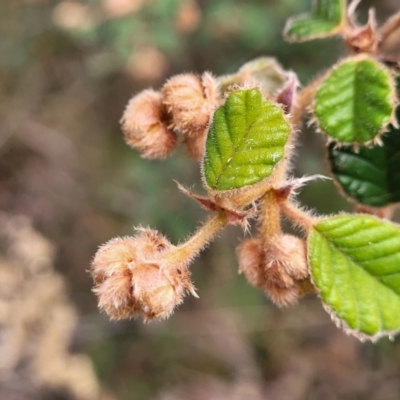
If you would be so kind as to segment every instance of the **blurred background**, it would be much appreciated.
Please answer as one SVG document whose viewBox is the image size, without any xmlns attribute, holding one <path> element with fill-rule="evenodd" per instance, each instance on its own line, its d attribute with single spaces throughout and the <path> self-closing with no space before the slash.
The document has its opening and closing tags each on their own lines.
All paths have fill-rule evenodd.
<svg viewBox="0 0 400 400">
<path fill-rule="evenodd" d="M 285 310 L 275 308 L 264 295 L 248 285 L 243 276 L 238 276 L 235 249 L 244 234 L 238 229 L 228 227 L 191 267 L 200 299 L 188 298 L 171 319 L 146 325 L 140 321 L 112 322 L 98 312 L 87 269 L 98 245 L 115 236 L 131 234 L 138 224 L 157 228 L 176 243 L 194 230 L 205 215 L 196 204 L 178 191 L 172 179 L 201 192 L 199 166 L 180 149 L 165 161 L 146 161 L 125 145 L 118 123 L 129 97 L 147 87 L 159 88 L 167 77 L 177 73 L 210 71 L 218 75 L 234 72 L 245 62 L 260 55 L 275 56 L 286 69 L 296 70 L 303 85 L 346 52 L 340 41 L 334 39 L 294 45 L 282 42 L 281 32 L 288 16 L 310 9 L 310 0 L 13 0 L 0 1 L 0 400 L 148 400 L 258 399 L 273 400 L 400 399 L 400 340 L 363 344 L 337 329 L 314 296 L 303 299 L 298 306 Z M 321 139 L 311 131 L 304 130 L 299 141 L 294 175 L 327 173 Z M 314 182 L 302 190 L 301 202 L 326 214 L 352 207 L 338 195 L 331 182 Z M 368 6 L 374 6 L 381 22 L 400 8 L 398 0 L 363 0 L 359 13 L 364 22 Z"/>
</svg>

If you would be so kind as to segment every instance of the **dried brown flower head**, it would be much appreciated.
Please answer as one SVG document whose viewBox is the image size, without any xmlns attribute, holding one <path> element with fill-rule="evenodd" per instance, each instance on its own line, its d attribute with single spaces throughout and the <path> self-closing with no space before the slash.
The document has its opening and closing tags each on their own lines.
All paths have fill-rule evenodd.
<svg viewBox="0 0 400 400">
<path fill-rule="evenodd" d="M 132 237 L 115 238 L 101 246 L 95 256 L 91 268 L 91 273 L 95 283 L 94 292 L 98 295 L 99 308 L 104 311 L 113 319 L 120 319 L 141 316 L 147 321 L 157 318 L 165 318 L 169 316 L 177 305 L 181 303 L 186 292 L 196 295 L 190 277 L 187 265 L 169 264 L 167 255 L 171 253 L 175 248 L 166 238 L 156 231 L 148 229 L 142 229 L 139 235 Z"/>
<path fill-rule="evenodd" d="M 168 128 L 167 117 L 167 112 L 162 102 L 162 94 L 150 89 L 141 92 L 130 100 L 121 119 L 121 125 L 127 144 L 134 148 L 138 149 L 142 156 L 146 158 L 164 158 L 170 154 L 174 149 L 177 142 L 177 135 Z"/>
</svg>

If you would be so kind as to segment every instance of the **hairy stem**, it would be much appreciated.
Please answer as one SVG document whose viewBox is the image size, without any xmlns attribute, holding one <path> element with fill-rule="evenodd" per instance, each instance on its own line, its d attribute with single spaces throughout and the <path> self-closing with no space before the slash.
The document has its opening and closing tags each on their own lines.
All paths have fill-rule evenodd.
<svg viewBox="0 0 400 400">
<path fill-rule="evenodd" d="M 307 231 L 309 231 L 313 227 L 315 223 L 315 219 L 305 212 L 300 209 L 294 204 L 289 201 L 285 201 L 280 203 L 279 204 L 280 210 L 294 223 Z"/>
<path fill-rule="evenodd" d="M 174 265 L 175 263 L 188 263 L 199 254 L 202 249 L 212 240 L 219 231 L 227 225 L 227 218 L 224 212 L 221 212 L 211 217 L 186 241 L 178 246 L 166 256 L 171 264 L 169 265 Z"/>
<path fill-rule="evenodd" d="M 379 33 L 380 35 L 380 42 L 382 43 L 397 30 L 400 28 L 400 13 L 397 13 L 388 20 L 381 28 Z"/>
<path fill-rule="evenodd" d="M 261 208 L 259 216 L 260 228 L 259 227 L 260 238 L 264 245 L 271 238 L 282 233 L 281 229 L 280 214 L 281 214 L 279 204 L 274 190 L 269 190 L 263 197 L 261 201 Z"/>
</svg>

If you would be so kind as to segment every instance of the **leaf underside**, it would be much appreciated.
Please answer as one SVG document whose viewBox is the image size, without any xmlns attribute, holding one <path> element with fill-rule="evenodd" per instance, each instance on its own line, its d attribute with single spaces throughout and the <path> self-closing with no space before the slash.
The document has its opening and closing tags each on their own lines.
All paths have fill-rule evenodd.
<svg viewBox="0 0 400 400">
<path fill-rule="evenodd" d="M 345 8 L 345 2 L 342 0 L 316 0 L 316 1 L 311 14 L 304 14 L 289 20 L 285 29 L 285 36 L 287 40 L 299 42 L 304 41 L 331 36 L 336 34 L 344 16 Z"/>
<path fill-rule="evenodd" d="M 238 90 L 231 93 L 223 106 L 219 107 L 215 113 L 207 138 L 205 156 L 203 163 L 203 169 L 206 182 L 209 187 L 216 190 L 227 190 L 240 188 L 244 186 L 255 184 L 268 177 L 273 173 L 274 168 L 284 155 L 284 147 L 289 137 L 291 130 L 282 110 L 279 106 L 264 99 L 259 89 L 251 89 L 247 90 Z"/>
<path fill-rule="evenodd" d="M 314 107 L 314 112 L 321 130 L 334 139 L 343 143 L 366 143 L 372 141 L 391 121 L 394 105 L 394 87 L 390 73 L 384 66 L 373 60 L 364 57 L 346 60 L 331 72 L 316 92 Z"/>
<path fill-rule="evenodd" d="M 392 333 L 400 328 L 400 231 L 397 225 L 369 216 L 363 215 L 344 215 L 324 219 L 315 226 L 308 238 L 308 255 L 313 278 L 323 300 L 334 313 L 338 317 L 358 336 L 375 338 Z"/>
<path fill-rule="evenodd" d="M 256 81 L 260 85 L 262 90 L 269 93 L 274 93 L 281 88 L 287 79 L 287 73 L 282 68 L 280 64 L 274 58 L 266 57 L 260 57 L 246 63 L 239 69 L 238 74 L 244 76 L 246 82 L 251 79 Z"/>
<path fill-rule="evenodd" d="M 392 203 L 400 202 L 400 130 L 391 127 L 388 132 L 382 136 L 383 146 L 375 145 L 370 148 L 366 147 L 362 147 L 356 152 L 351 145 L 338 148 L 331 144 L 328 149 L 330 166 L 335 179 L 346 194 L 358 202 L 365 205 L 375 207 L 385 207 Z"/>
<path fill-rule="evenodd" d="M 246 63 L 239 69 L 237 73 L 221 76 L 217 78 L 221 92 L 224 93 L 233 85 L 243 85 L 248 82 L 253 82 L 257 83 L 264 93 L 276 93 L 285 83 L 287 79 L 287 72 L 285 72 L 279 63 L 273 57 L 259 57 Z"/>
</svg>

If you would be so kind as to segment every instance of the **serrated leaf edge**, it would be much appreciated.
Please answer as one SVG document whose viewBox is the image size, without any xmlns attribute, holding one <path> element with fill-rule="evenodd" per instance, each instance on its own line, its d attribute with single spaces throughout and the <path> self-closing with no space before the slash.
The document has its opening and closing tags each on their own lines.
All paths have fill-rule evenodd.
<svg viewBox="0 0 400 400">
<path fill-rule="evenodd" d="M 211 118 L 207 127 L 207 132 L 206 139 L 204 142 L 203 158 L 200 164 L 200 175 L 203 186 L 211 196 L 223 197 L 226 198 L 245 197 L 247 191 L 249 197 L 254 196 L 247 204 L 251 204 L 255 198 L 261 197 L 266 191 L 273 187 L 275 181 L 274 177 L 278 175 L 281 168 L 286 165 L 291 158 L 292 153 L 294 149 L 294 137 L 293 132 L 295 131 L 292 123 L 291 122 L 291 114 L 287 114 L 284 110 L 282 105 L 270 99 L 266 99 L 259 85 L 250 84 L 241 86 L 235 85 L 228 90 L 225 97 L 225 101 L 220 107 L 224 106 L 227 99 L 232 92 L 253 89 L 258 89 L 262 95 L 262 99 L 281 109 L 283 116 L 289 127 L 290 131 L 288 139 L 283 147 L 284 149 L 283 157 L 276 163 L 270 176 L 263 179 L 255 184 L 250 185 L 246 185 L 240 188 L 236 188 L 224 190 L 215 189 L 209 186 L 206 181 L 204 162 L 206 153 L 205 148 L 208 135 L 213 121 L 213 117 Z M 255 193 L 259 193 L 258 197 Z"/>
<path fill-rule="evenodd" d="M 322 303 L 324 309 L 329 315 L 331 319 L 334 323 L 336 327 L 342 330 L 348 335 L 352 336 L 356 338 L 362 342 L 370 341 L 373 343 L 375 343 L 382 338 L 387 337 L 391 339 L 393 337 L 400 333 L 400 328 L 396 330 L 390 331 L 381 331 L 374 335 L 368 335 L 362 332 L 357 331 L 349 327 L 347 323 L 337 315 L 335 311 L 326 303 L 324 301 L 321 296 L 317 287 L 316 286 L 317 293 Z M 315 285 L 311 277 L 311 282 Z"/>
<path fill-rule="evenodd" d="M 366 146 L 366 147 L 381 143 L 380 137 L 385 133 L 390 124 L 397 126 L 398 122 L 396 116 L 396 110 L 399 105 L 399 99 L 397 95 L 396 89 L 395 72 L 391 70 L 382 63 L 378 62 L 375 58 L 367 54 L 359 54 L 359 55 L 347 57 L 338 62 L 326 72 L 319 81 L 319 85 L 315 88 L 313 100 L 309 107 L 312 116 L 309 121 L 309 125 L 314 125 L 317 132 L 325 136 L 328 145 L 333 142 L 338 146 L 336 147 L 352 145 L 356 150 L 359 145 Z M 363 61 L 365 60 L 370 61 L 380 66 L 387 74 L 392 93 L 391 96 L 391 101 L 393 105 L 392 112 L 390 119 L 385 125 L 383 125 L 374 138 L 366 142 L 342 142 L 329 135 L 323 131 L 315 114 L 316 94 L 324 83 L 327 78 L 331 75 L 331 73 L 347 62 L 354 61 Z"/>
<path fill-rule="evenodd" d="M 321 301 L 323 307 L 330 317 L 332 321 L 336 326 L 338 328 L 344 331 L 347 335 L 352 336 L 363 342 L 370 341 L 375 343 L 382 338 L 387 337 L 391 339 L 395 336 L 400 333 L 400 328 L 395 330 L 389 331 L 383 330 L 373 335 L 369 335 L 351 328 L 336 312 L 330 305 L 325 302 L 318 287 L 315 282 L 311 267 L 309 247 L 311 229 L 315 229 L 315 225 L 326 219 L 343 216 L 349 216 L 353 217 L 358 216 L 365 216 L 362 214 L 354 214 L 342 212 L 343 213 L 334 214 L 315 219 L 313 227 L 308 230 L 307 235 L 307 261 L 309 269 L 309 275 L 311 283 L 315 287 L 317 295 Z M 377 220 L 378 221 L 382 221 L 382 219 L 369 215 L 368 216 Z M 400 228 L 398 224 L 391 222 L 393 224 Z"/>
</svg>

